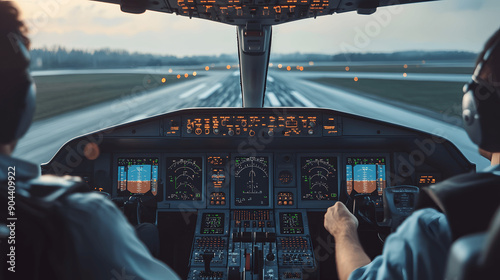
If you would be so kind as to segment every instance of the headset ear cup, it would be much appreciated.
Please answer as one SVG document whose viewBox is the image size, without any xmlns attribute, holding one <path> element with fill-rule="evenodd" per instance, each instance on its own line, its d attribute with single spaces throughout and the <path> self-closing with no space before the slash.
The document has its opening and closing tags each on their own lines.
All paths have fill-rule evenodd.
<svg viewBox="0 0 500 280">
<path fill-rule="evenodd" d="M 464 124 L 465 129 L 471 139 L 475 144 L 480 145 L 482 138 L 482 133 L 481 128 L 480 117 L 477 110 L 477 106 L 473 91 L 469 90 L 464 94 L 462 102 L 462 116 Z"/>
<path fill-rule="evenodd" d="M 13 32 L 6 34 L 2 31 L 0 35 L 0 83 L 2 86 L 2 91 L 0 97 L 0 127 L 3 131 L 0 135 L 0 143 L 6 144 L 19 139 L 26 133 L 30 126 L 34 115 L 35 109 L 36 89 L 28 70 L 30 62 L 30 54 L 23 42 L 22 35 Z"/>
<path fill-rule="evenodd" d="M 25 102 L 25 105 L 21 112 L 21 116 L 18 123 L 17 129 L 14 135 L 14 139 L 19 139 L 25 135 L 31 125 L 34 115 L 36 107 L 36 87 L 34 83 L 30 82 L 28 86 Z"/>
</svg>

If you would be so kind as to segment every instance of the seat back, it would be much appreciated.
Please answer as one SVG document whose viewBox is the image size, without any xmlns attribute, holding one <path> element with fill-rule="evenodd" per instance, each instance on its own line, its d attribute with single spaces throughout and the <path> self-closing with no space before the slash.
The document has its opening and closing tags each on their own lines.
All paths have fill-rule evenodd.
<svg viewBox="0 0 500 280">
<path fill-rule="evenodd" d="M 500 207 L 496 212 L 488 231 L 469 235 L 457 239 L 452 245 L 448 259 L 445 279 L 454 280 L 494 279 L 492 276 L 497 274 L 497 268 L 500 263 Z"/>
</svg>

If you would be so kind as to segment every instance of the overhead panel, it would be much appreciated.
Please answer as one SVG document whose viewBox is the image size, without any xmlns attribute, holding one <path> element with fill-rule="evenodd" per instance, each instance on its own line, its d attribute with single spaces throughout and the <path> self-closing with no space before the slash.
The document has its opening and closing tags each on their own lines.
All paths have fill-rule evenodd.
<svg viewBox="0 0 500 280">
<path fill-rule="evenodd" d="M 377 7 L 431 1 L 433 0 L 401 0 L 397 1 L 391 0 L 152 0 L 137 0 L 133 1 L 129 0 L 96 0 L 96 1 L 113 3 L 122 5 L 122 11 L 137 13 L 136 7 L 144 7 L 148 10 L 175 14 L 192 18 L 200 18 L 233 25 L 243 25 L 248 22 L 257 21 L 264 25 L 274 25 L 296 20 L 344 12 L 357 11 L 361 14 L 370 14 L 376 11 Z M 134 2 L 134 9 L 130 9 L 130 2 Z"/>
</svg>

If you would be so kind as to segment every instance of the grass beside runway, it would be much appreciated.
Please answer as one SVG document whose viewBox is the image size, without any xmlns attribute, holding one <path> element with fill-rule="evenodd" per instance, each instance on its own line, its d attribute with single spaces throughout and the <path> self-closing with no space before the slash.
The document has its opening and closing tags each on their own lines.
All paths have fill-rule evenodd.
<svg viewBox="0 0 500 280">
<path fill-rule="evenodd" d="M 457 117 L 461 116 L 462 90 L 464 83 L 452 82 L 440 82 L 416 81 L 394 80 L 360 79 L 356 82 L 352 79 L 326 78 L 312 79 L 312 81 L 327 85 L 351 90 L 374 97 L 400 102 L 414 106 L 420 107 L 448 116 L 453 116 Z"/>
<path fill-rule="evenodd" d="M 39 76 L 34 78 L 37 88 L 37 107 L 34 119 L 39 120 L 92 105 L 130 95 L 143 93 L 147 91 L 167 86 L 184 81 L 190 80 L 197 77 L 190 75 L 186 78 L 182 75 L 179 80 L 176 75 L 136 74 L 85 74 L 83 75 Z"/>
<path fill-rule="evenodd" d="M 349 66 L 349 72 L 362 72 L 385 73 L 428 73 L 451 74 L 472 74 L 475 68 L 471 67 L 453 67 L 429 66 L 421 64 L 413 65 L 407 65 L 407 68 L 405 68 L 403 63 L 400 65 L 375 65 L 353 66 Z M 315 66 L 299 65 L 304 67 L 303 72 L 309 71 L 318 72 L 324 71 L 325 72 L 346 72 L 346 68 L 348 65 L 347 62 L 345 66 Z M 272 68 L 276 70 L 286 71 L 287 66 L 291 66 L 291 71 L 300 71 L 295 67 L 298 65 L 292 65 L 282 64 L 282 68 L 280 69 L 276 66 Z"/>
</svg>

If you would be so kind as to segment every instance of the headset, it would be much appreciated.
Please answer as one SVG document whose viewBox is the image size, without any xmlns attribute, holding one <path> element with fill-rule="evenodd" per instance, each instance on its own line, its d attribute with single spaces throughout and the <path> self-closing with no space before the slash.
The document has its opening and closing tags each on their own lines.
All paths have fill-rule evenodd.
<svg viewBox="0 0 500 280">
<path fill-rule="evenodd" d="M 0 39 L 0 144 L 7 144 L 19 139 L 25 134 L 31 125 L 35 110 L 36 88 L 30 75 L 28 69 L 30 62 L 30 55 L 21 38 L 20 34 L 12 32 L 6 34 L 2 32 Z"/>
<path fill-rule="evenodd" d="M 500 46 L 500 39 L 498 39 L 484 54 L 477 66 L 470 82 L 465 85 L 463 89 L 464 94 L 462 102 L 462 116 L 465 128 L 471 140 L 481 148 L 490 152 L 500 152 L 500 84 L 494 84 L 479 77 L 484 66 L 491 57 L 492 53 Z"/>
</svg>

